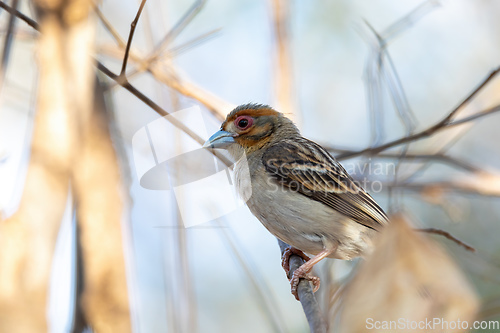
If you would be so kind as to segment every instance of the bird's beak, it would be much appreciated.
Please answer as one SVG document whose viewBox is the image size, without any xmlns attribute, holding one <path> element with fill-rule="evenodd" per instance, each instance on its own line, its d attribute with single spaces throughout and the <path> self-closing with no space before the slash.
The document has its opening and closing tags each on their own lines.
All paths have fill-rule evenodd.
<svg viewBox="0 0 500 333">
<path fill-rule="evenodd" d="M 203 148 L 221 148 L 223 149 L 234 143 L 235 143 L 234 137 L 238 136 L 237 135 L 237 134 L 230 133 L 226 131 L 220 130 L 215 133 L 204 143 Z"/>
</svg>

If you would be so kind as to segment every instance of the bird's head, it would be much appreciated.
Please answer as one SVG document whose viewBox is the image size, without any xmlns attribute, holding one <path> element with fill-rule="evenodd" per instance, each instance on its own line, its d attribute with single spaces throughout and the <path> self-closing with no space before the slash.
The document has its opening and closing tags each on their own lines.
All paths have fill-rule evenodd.
<svg viewBox="0 0 500 333">
<path fill-rule="evenodd" d="M 228 114 L 220 129 L 207 140 L 204 145 L 205 148 L 217 148 L 228 149 L 233 156 L 238 155 L 236 151 L 243 151 L 247 154 L 251 153 L 261 148 L 267 144 L 279 138 L 291 136 L 299 134 L 298 130 L 291 120 L 287 118 L 281 113 L 266 105 L 256 104 L 245 104 L 237 107 Z"/>
</svg>

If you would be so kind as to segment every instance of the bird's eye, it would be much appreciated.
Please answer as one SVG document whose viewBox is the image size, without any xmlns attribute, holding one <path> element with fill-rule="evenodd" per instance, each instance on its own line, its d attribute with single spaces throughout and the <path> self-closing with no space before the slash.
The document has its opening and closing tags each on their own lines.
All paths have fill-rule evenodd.
<svg viewBox="0 0 500 333">
<path fill-rule="evenodd" d="M 253 118 L 252 118 L 248 116 L 241 116 L 237 118 L 234 123 L 235 123 L 236 127 L 241 130 L 244 130 L 250 127 L 253 123 Z"/>
<path fill-rule="evenodd" d="M 242 119 L 238 122 L 238 126 L 242 128 L 245 128 L 248 124 L 248 120 L 246 119 Z"/>
</svg>

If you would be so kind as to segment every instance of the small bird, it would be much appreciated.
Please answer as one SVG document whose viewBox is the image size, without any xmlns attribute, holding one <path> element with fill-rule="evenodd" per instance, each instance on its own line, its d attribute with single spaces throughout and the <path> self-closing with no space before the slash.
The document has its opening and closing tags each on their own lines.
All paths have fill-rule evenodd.
<svg viewBox="0 0 500 333">
<path fill-rule="evenodd" d="M 315 264 L 327 257 L 347 260 L 363 255 L 371 250 L 373 237 L 388 221 L 387 216 L 370 195 L 354 181 L 344 168 L 323 148 L 316 143 L 303 137 L 293 122 L 281 113 L 266 105 L 258 104 L 246 104 L 237 107 L 228 114 L 219 131 L 210 137 L 204 145 L 205 148 L 226 148 L 235 160 L 235 183 L 239 194 L 244 198 L 251 212 L 267 229 L 273 235 L 291 246 L 283 255 L 282 264 L 290 280 L 292 293 L 298 301 L 297 289 L 300 277 L 313 282 L 315 292 L 319 287 L 319 278 L 309 274 Z M 289 277 L 289 258 L 292 253 L 301 256 L 306 262 Z M 247 165 L 249 173 L 241 172 Z M 311 259 L 305 253 L 315 255 Z"/>
</svg>

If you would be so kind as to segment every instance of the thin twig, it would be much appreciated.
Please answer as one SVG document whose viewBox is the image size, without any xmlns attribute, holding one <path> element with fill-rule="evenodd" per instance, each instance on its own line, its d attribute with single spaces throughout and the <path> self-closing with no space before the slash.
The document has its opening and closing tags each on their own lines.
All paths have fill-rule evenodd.
<svg viewBox="0 0 500 333">
<path fill-rule="evenodd" d="M 467 194 L 478 194 L 484 197 L 500 197 L 500 193 L 497 189 L 497 187 L 487 186 L 481 184 L 478 186 L 474 186 L 466 183 L 462 183 L 457 181 L 434 181 L 430 182 L 416 182 L 410 183 L 388 184 L 382 183 L 382 187 L 388 187 L 401 188 L 405 190 L 418 192 L 422 192 L 438 190 L 442 192 L 455 192 Z"/>
<path fill-rule="evenodd" d="M 206 2 L 206 0 L 197 0 L 189 9 L 181 19 L 174 26 L 167 34 L 154 50 L 147 58 L 149 62 L 155 61 L 160 55 L 164 48 L 178 36 L 199 12 L 202 9 Z"/>
<path fill-rule="evenodd" d="M 479 86 L 443 120 L 423 131 L 411 136 L 392 141 L 383 145 L 358 151 L 330 147 L 328 150 L 335 151 L 340 153 L 337 157 L 338 161 L 362 155 L 374 155 L 390 148 L 404 143 L 408 141 L 417 140 L 430 135 L 443 128 L 443 122 L 452 118 L 457 111 L 466 104 L 487 84 L 498 74 L 500 68 L 491 72 L 487 78 L 483 80 Z M 118 83 L 151 108 L 161 116 L 169 115 L 169 113 L 129 83 L 120 82 L 119 76 L 113 73 L 105 66 L 101 63 L 97 61 L 97 68 L 107 76 Z M 444 128 L 462 124 L 496 112 L 500 111 L 500 105 L 494 107 L 456 121 L 446 124 Z M 20 12 L 3 3 L 5 2 L 0 2 L 0 7 L 17 17 L 36 30 L 40 30 L 37 22 Z M 448 157 L 437 155 L 416 155 L 408 154 L 405 158 L 427 158 L 431 159 L 446 160 L 453 164 L 459 165 L 465 169 L 472 168 L 455 159 Z M 178 127 L 189 135 L 196 141 L 202 144 L 203 140 L 181 123 L 179 122 L 173 125 Z M 231 162 L 221 156 L 217 156 L 227 165 L 231 165 Z M 389 154 L 383 155 L 379 154 L 379 157 L 393 157 Z"/>
<path fill-rule="evenodd" d="M 147 0 L 142 0 L 139 8 L 135 18 L 132 22 L 130 31 L 126 47 L 121 70 L 119 77 L 125 77 L 127 65 L 130 49 L 137 24 L 145 4 Z"/>
<path fill-rule="evenodd" d="M 384 158 L 391 159 L 402 158 L 406 160 L 416 160 L 435 161 L 445 163 L 458 168 L 471 172 L 477 172 L 481 170 L 475 166 L 471 165 L 466 162 L 454 157 L 449 156 L 442 153 L 432 154 L 416 154 L 408 153 L 401 157 L 400 154 L 382 153 L 375 156 L 377 158 Z"/>
<path fill-rule="evenodd" d="M 192 48 L 193 47 L 198 46 L 210 40 L 215 37 L 221 32 L 222 28 L 217 28 L 202 34 L 186 42 L 172 48 L 168 51 L 168 56 L 172 56 L 180 54 Z"/>
<path fill-rule="evenodd" d="M 424 229 L 414 229 L 417 231 L 422 232 L 439 235 L 444 237 L 452 241 L 466 249 L 468 251 L 472 252 L 476 252 L 476 249 L 468 245 L 455 237 L 449 233 L 443 230 L 434 228 L 426 228 Z"/>
<path fill-rule="evenodd" d="M 327 325 L 319 305 L 309 281 L 301 279 L 297 289 L 300 301 L 309 324 L 310 330 L 311 333 L 327 333 Z M 289 260 L 290 266 L 290 277 L 294 271 L 306 262 L 299 256 L 295 255 L 291 255 Z M 291 246 L 278 239 L 278 241 L 282 256 L 286 249 Z"/>
<path fill-rule="evenodd" d="M 415 9 L 411 10 L 408 14 L 403 17 L 386 29 L 385 29 L 383 34 L 386 45 L 391 39 L 393 39 L 399 35 L 399 33 L 413 25 L 419 20 L 425 16 L 430 12 L 436 7 L 440 5 L 440 0 L 429 0 L 418 5 Z"/>
<path fill-rule="evenodd" d="M 96 3 L 94 9 L 98 17 L 101 21 L 106 29 L 112 36 L 120 47 L 126 47 L 126 44 L 117 31 L 103 14 L 97 5 Z"/>
<path fill-rule="evenodd" d="M 291 3 L 287 0 L 270 0 L 273 11 L 272 22 L 274 30 L 274 47 L 273 58 L 275 67 L 273 76 L 274 86 L 275 101 L 277 108 L 291 117 L 294 122 L 300 124 L 300 119 L 296 105 L 294 89 L 294 79 L 293 75 L 290 42 L 290 32 L 289 15 Z"/>
<path fill-rule="evenodd" d="M 166 58 L 171 58 L 189 50 L 190 48 L 201 45 L 203 43 L 215 37 L 219 33 L 221 29 L 214 29 L 182 44 L 171 49 L 165 54 L 153 61 L 145 60 L 140 59 L 132 54 L 129 55 L 130 58 L 138 62 L 139 66 L 129 71 L 126 75 L 127 80 L 130 80 L 134 77 L 148 70 L 156 78 L 154 70 L 152 69 L 153 65 L 156 61 L 162 60 Z M 109 90 L 114 88 L 119 85 L 116 81 L 114 84 L 110 84 L 107 88 Z M 225 119 L 219 116 L 219 114 L 215 114 L 219 120 Z M 116 57 L 116 51 L 111 54 Z M 105 50 L 105 52 L 110 52 L 109 50 Z M 120 44 L 119 40 L 116 41 Z M 103 24 L 107 25 L 103 21 Z M 113 33 L 110 31 L 111 35 Z M 181 93 L 183 91 L 178 91 Z"/>
<path fill-rule="evenodd" d="M 4 41 L 4 45 L 2 53 L 0 72 L 0 89 L 2 88 L 5 77 L 8 64 L 9 58 L 11 52 L 11 48 L 14 35 L 15 24 L 16 16 L 14 15 L 10 15 L 7 28 L 7 32 Z M 11 8 L 17 10 L 18 4 L 19 4 L 18 0 L 13 0 L 12 3 Z"/>
<path fill-rule="evenodd" d="M 171 114 L 156 103 L 128 82 L 122 82 L 119 76 L 115 74 L 100 62 L 97 62 L 97 67 L 100 71 L 113 80 L 117 82 L 124 88 L 135 96 L 161 116 L 166 118 L 170 123 L 178 128 L 184 132 L 201 145 L 203 145 L 205 140 L 204 140 L 180 121 L 173 117 L 165 117 Z M 222 155 L 212 150 L 212 153 L 227 166 L 230 167 L 234 164 Z"/>
<path fill-rule="evenodd" d="M 500 111 L 500 105 L 498 105 L 482 111 L 481 111 L 477 113 L 461 119 L 453 121 L 454 122 L 449 123 L 447 127 L 452 127 L 454 126 L 463 124 L 477 119 L 490 114 Z"/>
<path fill-rule="evenodd" d="M 261 305 L 266 317 L 276 332 L 283 332 L 285 330 L 284 320 L 278 305 L 271 292 L 271 289 L 257 267 L 254 264 L 250 257 L 243 252 L 239 245 L 242 242 L 239 242 L 231 228 L 223 228 L 223 225 L 219 221 L 218 225 L 221 227 L 219 234 L 231 251 L 231 253 L 244 272 L 244 276 L 250 281 L 250 284 L 254 291 L 252 294 Z"/>
<path fill-rule="evenodd" d="M 340 160 L 362 155 L 374 155 L 390 148 L 431 136 L 431 135 L 448 127 L 464 123 L 478 118 L 479 117 L 496 112 L 500 110 L 500 106 L 489 109 L 487 111 L 453 122 L 450 121 L 456 114 L 459 111 L 473 99 L 500 71 L 500 67 L 492 71 L 465 99 L 444 118 L 442 120 L 426 129 L 412 135 L 401 138 L 378 146 L 340 155 L 336 158 Z"/>
<path fill-rule="evenodd" d="M 163 117 L 170 115 L 170 114 L 128 82 L 120 76 L 115 74 L 104 65 L 98 61 L 96 61 L 97 68 L 104 74 L 119 84 L 143 102 L 156 112 Z M 204 145 L 204 140 L 182 123 L 172 116 L 165 118 L 175 126 L 183 131 L 201 145 Z M 6 5 L 2 2 L 0 2 L 0 7 L 15 15 L 30 25 L 36 30 L 40 29 L 38 23 L 20 12 L 11 8 L 10 6 Z M 211 151 L 215 156 L 228 167 L 232 167 L 233 163 L 223 156 L 215 151 Z M 144 3 L 147 0 L 143 0 Z"/>
<path fill-rule="evenodd" d="M 8 12 L 12 15 L 14 15 L 23 21 L 36 30 L 39 30 L 39 24 L 35 21 L 22 13 L 1 1 L 0 3 L 0 7 Z"/>
</svg>

